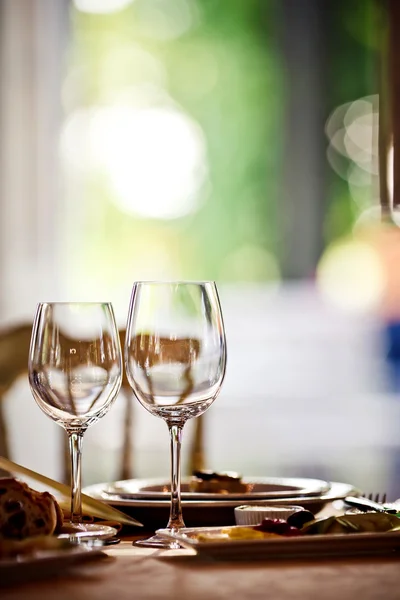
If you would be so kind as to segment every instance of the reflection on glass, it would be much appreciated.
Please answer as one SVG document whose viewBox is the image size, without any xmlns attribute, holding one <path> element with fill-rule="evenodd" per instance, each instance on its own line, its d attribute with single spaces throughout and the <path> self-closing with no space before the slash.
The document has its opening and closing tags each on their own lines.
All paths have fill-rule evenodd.
<svg viewBox="0 0 400 600">
<path fill-rule="evenodd" d="M 125 346 L 126 371 L 129 382 L 140 403 L 152 414 L 165 420 L 169 428 L 171 440 L 171 509 L 168 527 L 173 530 L 184 527 L 181 505 L 180 488 L 180 453 L 182 429 L 188 419 L 199 416 L 209 408 L 219 393 L 225 373 L 226 357 L 225 334 L 216 286 L 211 282 L 141 282 L 134 284 L 128 318 Z M 144 545 L 169 546 L 156 536 L 144 541 Z"/>
<path fill-rule="evenodd" d="M 72 466 L 71 521 L 79 524 L 82 529 L 81 520 L 81 449 L 83 435 L 87 428 L 103 416 L 109 410 L 117 395 L 121 385 L 122 363 L 119 337 L 112 308 L 108 303 L 42 303 L 38 305 L 32 333 L 29 360 L 29 381 L 35 399 L 41 410 L 64 428 L 69 436 Z"/>
</svg>

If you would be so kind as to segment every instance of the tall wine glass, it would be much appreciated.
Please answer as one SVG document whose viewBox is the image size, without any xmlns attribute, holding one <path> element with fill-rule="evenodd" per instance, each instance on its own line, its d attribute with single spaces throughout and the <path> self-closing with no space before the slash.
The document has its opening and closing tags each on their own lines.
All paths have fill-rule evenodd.
<svg viewBox="0 0 400 600">
<path fill-rule="evenodd" d="M 96 422 L 108 412 L 120 389 L 122 376 L 122 360 L 119 336 L 111 303 L 40 303 L 37 307 L 32 333 L 29 358 L 29 381 L 34 398 L 42 411 L 65 429 L 68 435 L 71 458 L 71 523 L 75 524 L 78 532 L 99 537 L 106 529 L 96 525 L 82 525 L 81 486 L 81 457 L 83 436 L 87 428 Z"/>
<path fill-rule="evenodd" d="M 223 320 L 215 282 L 136 282 L 133 288 L 128 317 L 125 346 L 125 359 L 127 378 L 139 402 L 152 414 L 165 420 L 169 429 L 171 445 L 171 504 L 168 528 L 175 531 L 185 526 L 182 515 L 180 480 L 180 453 L 183 426 L 188 419 L 199 416 L 209 408 L 218 395 L 224 378 L 226 362 L 226 346 Z M 167 542 L 156 536 L 138 543 L 144 545 L 169 546 Z"/>
</svg>

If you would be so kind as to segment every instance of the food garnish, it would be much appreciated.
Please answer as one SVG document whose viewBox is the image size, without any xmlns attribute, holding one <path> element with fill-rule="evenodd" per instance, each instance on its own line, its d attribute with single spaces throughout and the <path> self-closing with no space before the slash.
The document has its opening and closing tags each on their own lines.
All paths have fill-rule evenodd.
<svg viewBox="0 0 400 600">
<path fill-rule="evenodd" d="M 227 527 L 218 532 L 207 531 L 195 534 L 195 539 L 200 542 L 228 542 L 234 540 L 257 540 L 275 537 L 280 537 L 278 534 L 265 531 L 265 532 L 254 529 L 254 527 Z"/>
<path fill-rule="evenodd" d="M 302 535 L 302 531 L 298 528 L 290 525 L 286 520 L 280 519 L 264 519 L 260 525 L 252 526 L 256 531 L 274 533 L 281 536 L 291 537 L 295 536 Z"/>
<path fill-rule="evenodd" d="M 400 531 L 400 521 L 398 517 L 390 514 L 372 513 L 352 514 L 337 517 L 330 517 L 318 520 L 308 521 L 304 526 L 299 528 L 290 524 L 289 520 L 277 519 L 264 519 L 260 525 L 228 527 L 215 531 L 204 531 L 193 536 L 198 542 L 209 542 L 258 540 L 272 538 L 284 538 L 324 534 L 348 534 L 372 532 Z"/>
<path fill-rule="evenodd" d="M 189 483 L 189 489 L 191 492 L 210 493 L 228 494 L 231 493 L 247 493 L 249 490 L 249 486 L 241 481 L 242 477 L 238 473 L 232 472 L 217 472 L 205 470 L 203 471 L 195 471 Z"/>
<path fill-rule="evenodd" d="M 372 513 L 354 514 L 348 514 L 336 517 L 330 517 L 323 519 L 311 521 L 302 528 L 302 532 L 307 535 L 324 534 L 345 534 L 375 532 L 381 532 L 392 531 L 400 528 L 400 520 L 396 515 L 381 513 Z"/>
</svg>

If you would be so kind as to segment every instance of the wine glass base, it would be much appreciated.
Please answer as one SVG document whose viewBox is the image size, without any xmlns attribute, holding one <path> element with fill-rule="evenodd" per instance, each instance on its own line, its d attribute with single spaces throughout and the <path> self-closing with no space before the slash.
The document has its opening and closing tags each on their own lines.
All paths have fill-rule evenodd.
<svg viewBox="0 0 400 600">
<path fill-rule="evenodd" d="M 140 540 L 133 542 L 134 546 L 144 547 L 148 547 L 166 549 L 179 549 L 181 548 L 180 544 L 176 541 L 168 540 L 157 535 L 155 535 L 146 539 Z"/>
<path fill-rule="evenodd" d="M 72 542 L 77 543 L 98 540 L 106 540 L 115 537 L 117 533 L 117 529 L 109 526 L 94 523 L 86 524 L 70 523 L 68 524 L 64 524 L 58 537 L 61 539 L 67 539 Z"/>
</svg>

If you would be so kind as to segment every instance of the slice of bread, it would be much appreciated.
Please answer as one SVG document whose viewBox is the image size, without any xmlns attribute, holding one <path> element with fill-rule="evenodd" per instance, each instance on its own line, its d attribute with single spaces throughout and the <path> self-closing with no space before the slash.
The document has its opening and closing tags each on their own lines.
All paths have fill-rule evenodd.
<svg viewBox="0 0 400 600">
<path fill-rule="evenodd" d="M 39 492 L 32 489 L 24 482 L 11 478 L 0 478 L 0 539 L 23 539 L 29 537 L 41 535 L 51 535 L 61 528 L 63 521 L 63 514 L 55 498 L 48 492 Z"/>
</svg>

